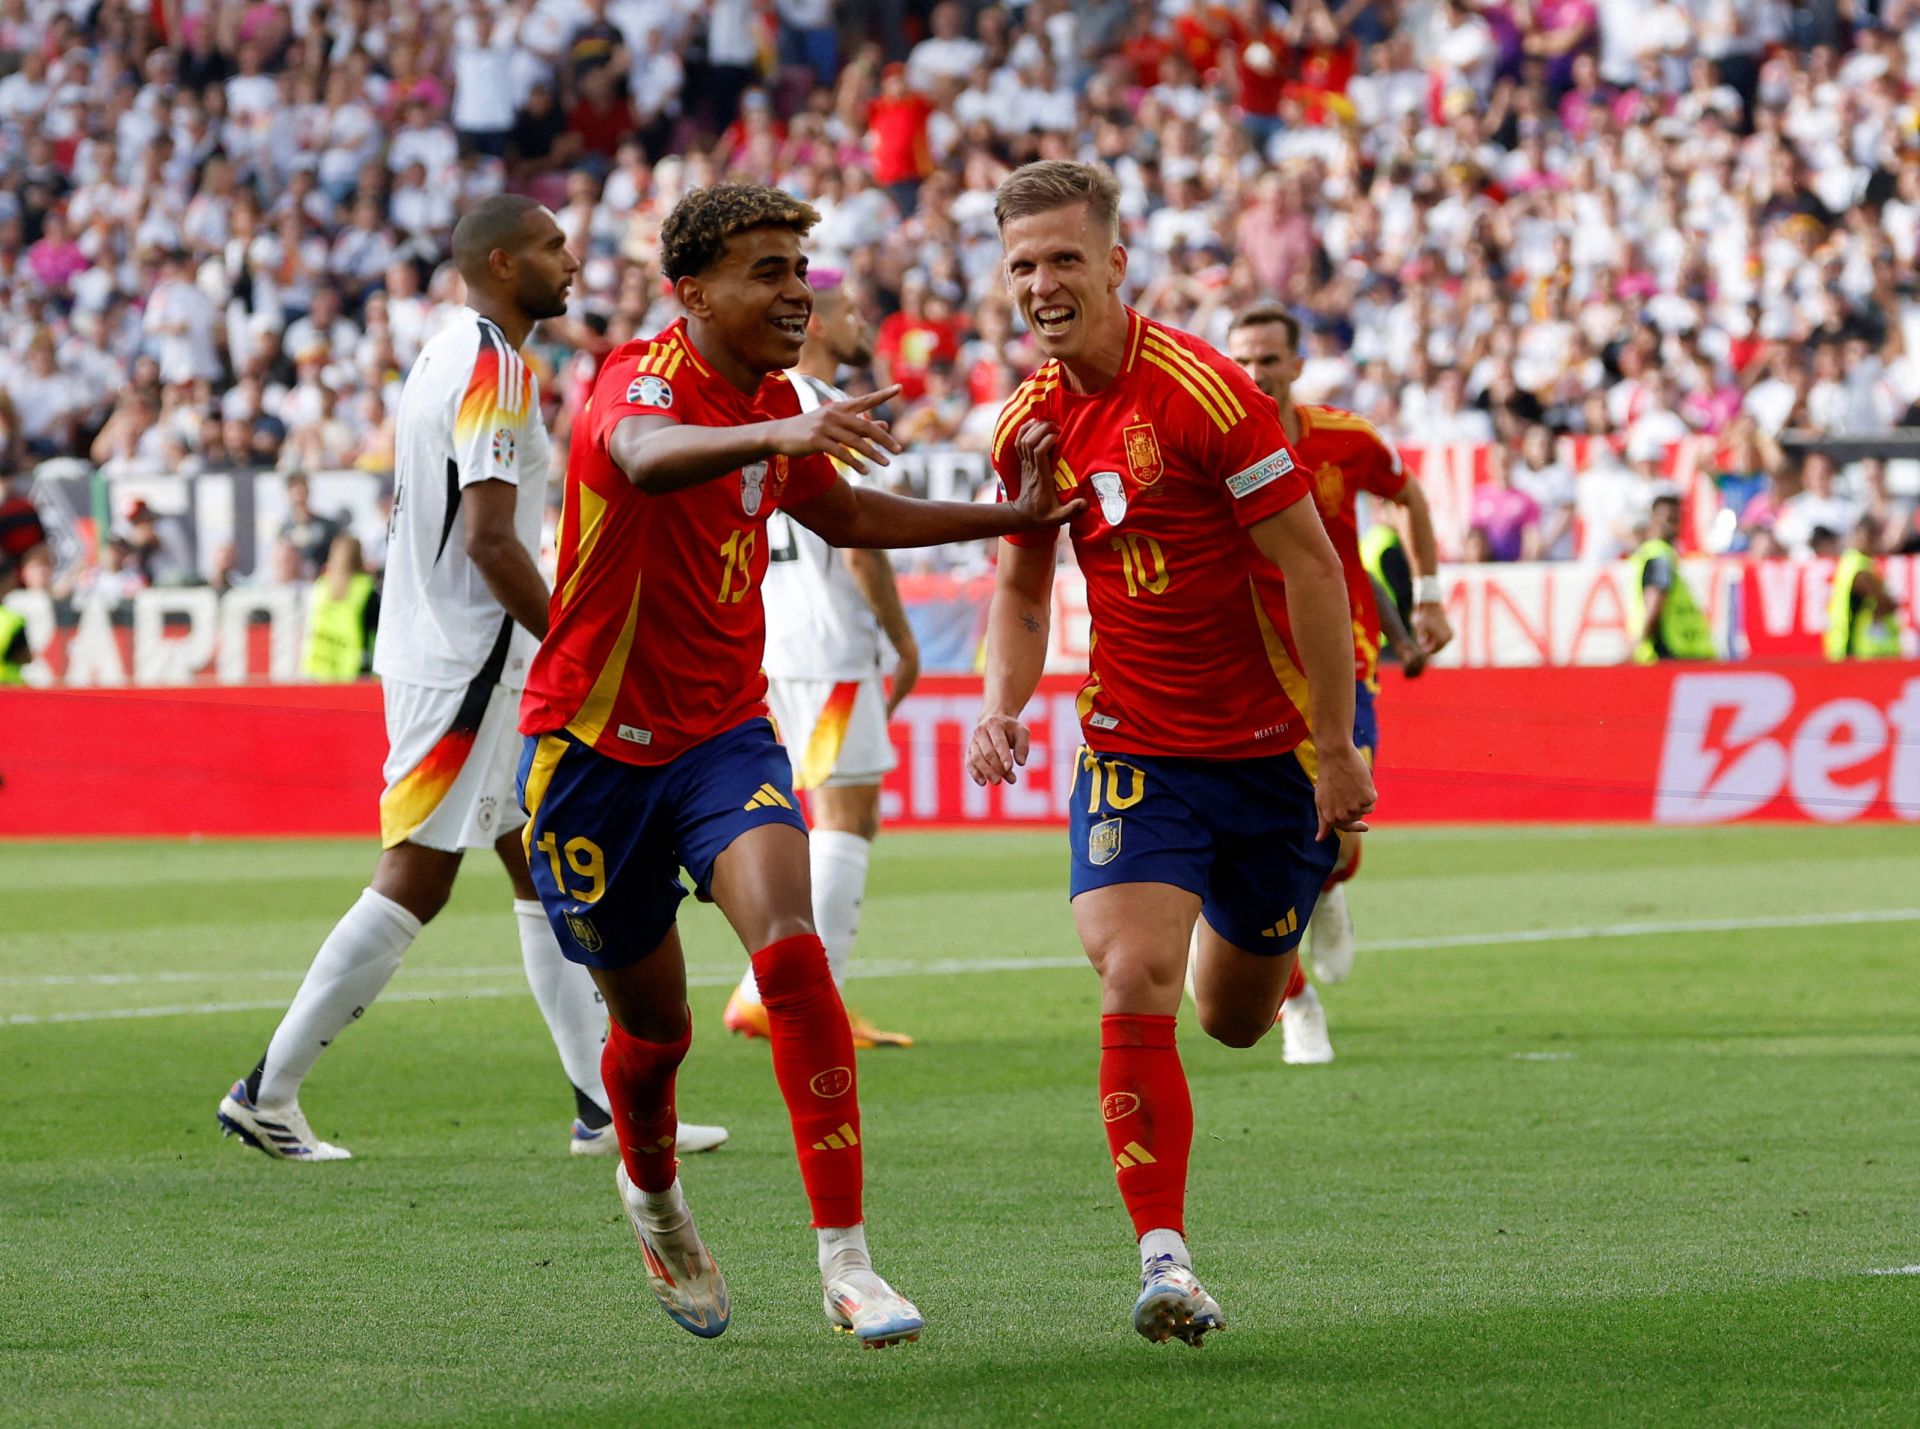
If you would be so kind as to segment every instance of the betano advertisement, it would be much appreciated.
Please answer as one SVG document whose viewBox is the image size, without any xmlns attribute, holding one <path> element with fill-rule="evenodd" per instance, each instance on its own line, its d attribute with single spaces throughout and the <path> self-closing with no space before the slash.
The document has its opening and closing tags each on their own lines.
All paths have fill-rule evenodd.
<svg viewBox="0 0 1920 1429">
<path fill-rule="evenodd" d="M 1455 822 L 1612 822 L 1706 824 L 1752 819 L 1832 823 L 1866 819 L 1920 821 L 1920 662 L 1871 663 L 1750 662 L 1738 665 L 1433 671 L 1411 682 L 1388 670 L 1381 698 L 1382 743 L 1376 827 Z M 374 836 L 384 742 L 377 685 L 275 686 L 0 691 L 0 837 L 117 835 Z M 885 785 L 884 815 L 892 827 L 1057 826 L 1065 822 L 1079 743 L 1072 677 L 1049 676 L 1028 711 L 1033 754 L 1017 785 L 981 790 L 964 775 L 963 753 L 981 698 L 977 677 L 929 676 L 901 708 L 892 728 L 901 763 Z"/>
</svg>

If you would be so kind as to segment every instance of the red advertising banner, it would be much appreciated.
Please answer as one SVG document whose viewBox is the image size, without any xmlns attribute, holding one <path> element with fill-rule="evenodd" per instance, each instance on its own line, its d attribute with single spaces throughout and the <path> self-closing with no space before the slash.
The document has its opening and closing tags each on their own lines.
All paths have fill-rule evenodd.
<svg viewBox="0 0 1920 1429">
<path fill-rule="evenodd" d="M 1456 822 L 1625 822 L 1688 825 L 1755 819 L 1785 821 L 1920 820 L 1920 662 L 1755 662 L 1737 665 L 1431 671 L 1415 682 L 1386 671 L 1382 694 L 1379 826 Z M 147 835 L 374 835 L 384 738 L 377 685 L 0 692 L 0 836 Z M 892 827 L 1046 827 L 1064 824 L 1079 742 L 1072 677 L 1048 676 L 1027 713 L 1034 746 L 1019 783 L 981 790 L 964 773 L 964 751 L 981 699 L 977 676 L 928 677 L 898 713 L 892 728 L 901 763 L 884 785 L 883 814 Z"/>
</svg>

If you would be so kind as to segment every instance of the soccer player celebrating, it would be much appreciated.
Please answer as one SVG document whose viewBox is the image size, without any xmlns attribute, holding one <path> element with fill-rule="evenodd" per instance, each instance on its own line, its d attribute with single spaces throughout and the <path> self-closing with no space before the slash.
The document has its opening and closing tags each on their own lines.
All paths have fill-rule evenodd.
<svg viewBox="0 0 1920 1429">
<path fill-rule="evenodd" d="M 1344 572 L 1352 618 L 1356 718 L 1353 738 L 1371 766 L 1377 758 L 1378 736 L 1375 709 L 1382 621 L 1371 578 L 1361 555 L 1356 505 L 1360 492 L 1403 506 L 1408 516 L 1415 595 L 1412 632 L 1422 658 L 1431 657 L 1451 641 L 1452 633 L 1441 600 L 1435 539 L 1429 506 L 1420 484 L 1405 473 L 1397 454 L 1364 419 L 1334 407 L 1294 403 L 1290 387 L 1301 371 L 1299 322 L 1283 306 L 1262 304 L 1238 314 L 1228 331 L 1228 349 L 1232 359 L 1274 404 L 1296 460 L 1306 475 Z M 1339 860 L 1311 917 L 1308 945 L 1315 973 L 1324 983 L 1339 983 L 1350 974 L 1356 946 L 1343 886 L 1360 868 L 1361 835 L 1343 833 Z M 1303 974 L 1296 974 L 1282 1005 L 1283 1055 L 1288 1064 L 1326 1063 L 1334 1059 L 1323 1007 Z"/>
<path fill-rule="evenodd" d="M 1102 169 L 1046 160 L 1021 167 L 1000 186 L 996 203 L 1008 288 L 1048 360 L 1009 400 L 991 443 L 1004 487 L 1024 500 L 1037 485 L 1089 499 L 1070 527 L 1095 631 L 1090 672 L 1079 701 L 1084 736 L 1071 801 L 1071 896 L 1076 928 L 1101 981 L 1100 1106 L 1120 1191 L 1138 1236 L 1142 1288 L 1132 1318 L 1141 1335 L 1196 1344 L 1224 1323 L 1219 1306 L 1195 1278 L 1183 1230 L 1193 1111 L 1174 1036 L 1191 931 L 1201 918 L 1196 986 L 1201 1028 L 1227 1045 L 1252 1046 L 1272 1027 L 1306 922 L 1337 857 L 1336 830 L 1359 829 L 1375 798 L 1368 767 L 1352 740 L 1354 712 L 1348 603 L 1341 570 L 1274 410 L 1239 370 L 1206 343 L 1147 320 L 1119 300 L 1128 257 L 1117 239 L 1118 183 Z M 989 620 L 985 705 L 967 751 L 970 773 L 980 784 L 1015 780 L 1031 749 L 1022 714 L 1044 667 L 1055 540 L 1041 532 L 1012 538 L 1002 552 Z"/>
<path fill-rule="evenodd" d="M 324 1049 L 372 1004 L 421 930 L 447 903 L 465 850 L 493 847 L 509 873 L 526 972 L 575 1092 L 574 1153 L 614 1149 L 599 1068 L 607 1016 L 589 976 L 563 959 L 529 878 L 514 782 L 519 745 L 513 724 L 531 653 L 547 626 L 547 590 L 536 563 L 550 454 L 535 378 L 518 353 L 537 321 L 561 314 L 578 265 L 551 213 L 527 198 L 497 195 L 463 215 L 453 233 L 454 258 L 468 287 L 469 320 L 453 323 L 424 346 L 403 387 L 397 423 L 394 501 L 382 616 L 376 636 L 374 668 L 382 678 L 389 747 L 380 809 L 383 847 L 371 884 L 328 936 L 258 1064 L 218 1104 L 222 1128 L 274 1158 L 314 1161 L 347 1160 L 350 1152 L 316 1137 L 297 1103 L 300 1086 Z M 682 1127 L 686 1149 L 706 1149 L 727 1139 L 723 1128 Z"/>
<path fill-rule="evenodd" d="M 769 563 L 765 583 L 767 699 L 793 763 L 793 786 L 811 792 L 809 848 L 814 920 L 837 985 L 844 989 L 867 877 L 871 845 L 880 827 L 880 780 L 898 763 L 888 735 L 888 718 L 918 680 L 918 648 L 898 594 L 891 565 L 882 551 L 839 551 L 780 511 L 768 520 Z M 803 413 L 847 397 L 832 384 L 841 366 L 864 367 L 872 360 L 872 338 L 866 318 L 839 272 L 813 269 L 808 280 L 816 296 L 801 357 L 790 377 Z M 750 966 L 727 1004 L 724 1025 L 741 1035 L 766 1037 L 769 1022 Z M 855 1047 L 912 1046 L 909 1035 L 877 1029 L 850 1010 Z M 890 695 L 882 682 L 883 635 L 897 656 Z"/>
<path fill-rule="evenodd" d="M 768 566 L 767 519 L 779 509 L 833 545 L 871 548 L 978 539 L 1060 525 L 1080 508 L 1035 485 L 1009 506 L 922 502 L 847 483 L 828 457 L 862 473 L 902 448 L 871 412 L 899 388 L 804 410 L 786 370 L 800 357 L 814 301 L 800 244 L 818 214 L 772 187 L 722 184 L 684 197 L 662 227 L 662 266 L 688 316 L 654 338 L 622 345 L 605 362 L 572 437 L 550 629 L 533 663 L 523 704 L 521 781 L 535 881 L 566 956 L 589 966 L 612 1014 L 602 1068 L 623 1156 L 615 1177 L 655 1294 L 671 1318 L 698 1336 L 721 1334 L 731 1314 L 726 1286 L 687 1209 L 675 1162 L 674 1077 L 692 1039 L 684 960 L 675 924 L 684 867 L 700 897 L 716 902 L 750 953 L 813 1219 L 829 1323 L 876 1347 L 919 1336 L 922 1315 L 872 1270 L 862 1219 L 863 1152 L 852 1035 L 813 917 L 805 825 L 793 805 L 790 764 L 766 715 L 761 584 Z"/>
</svg>

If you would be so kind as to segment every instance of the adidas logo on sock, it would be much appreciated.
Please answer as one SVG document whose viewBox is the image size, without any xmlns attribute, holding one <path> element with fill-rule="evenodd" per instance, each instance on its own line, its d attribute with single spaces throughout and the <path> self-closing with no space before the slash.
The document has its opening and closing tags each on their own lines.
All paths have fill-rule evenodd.
<svg viewBox="0 0 1920 1429">
<path fill-rule="evenodd" d="M 859 1136 L 849 1123 L 843 1123 L 836 1132 L 828 1134 L 823 1141 L 812 1143 L 812 1149 L 821 1151 L 846 1149 L 860 1145 Z"/>
<path fill-rule="evenodd" d="M 1154 1164 L 1158 1159 L 1137 1141 L 1130 1141 L 1117 1157 L 1115 1162 L 1116 1172 L 1137 1166 Z"/>
</svg>

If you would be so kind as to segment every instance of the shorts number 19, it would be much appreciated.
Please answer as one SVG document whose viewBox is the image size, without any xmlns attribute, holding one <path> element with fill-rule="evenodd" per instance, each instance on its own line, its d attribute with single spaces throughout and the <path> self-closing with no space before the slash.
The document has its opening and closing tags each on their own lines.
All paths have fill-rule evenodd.
<svg viewBox="0 0 1920 1429">
<path fill-rule="evenodd" d="M 606 886 L 605 860 L 603 851 L 595 842 L 584 837 L 571 838 L 561 847 L 554 832 L 548 831 L 539 838 L 536 847 L 547 855 L 555 885 L 566 896 L 582 903 L 595 903 L 603 896 Z M 567 887 L 567 868 L 585 882 L 583 887 Z M 561 861 L 564 852 L 565 868 Z"/>
</svg>

